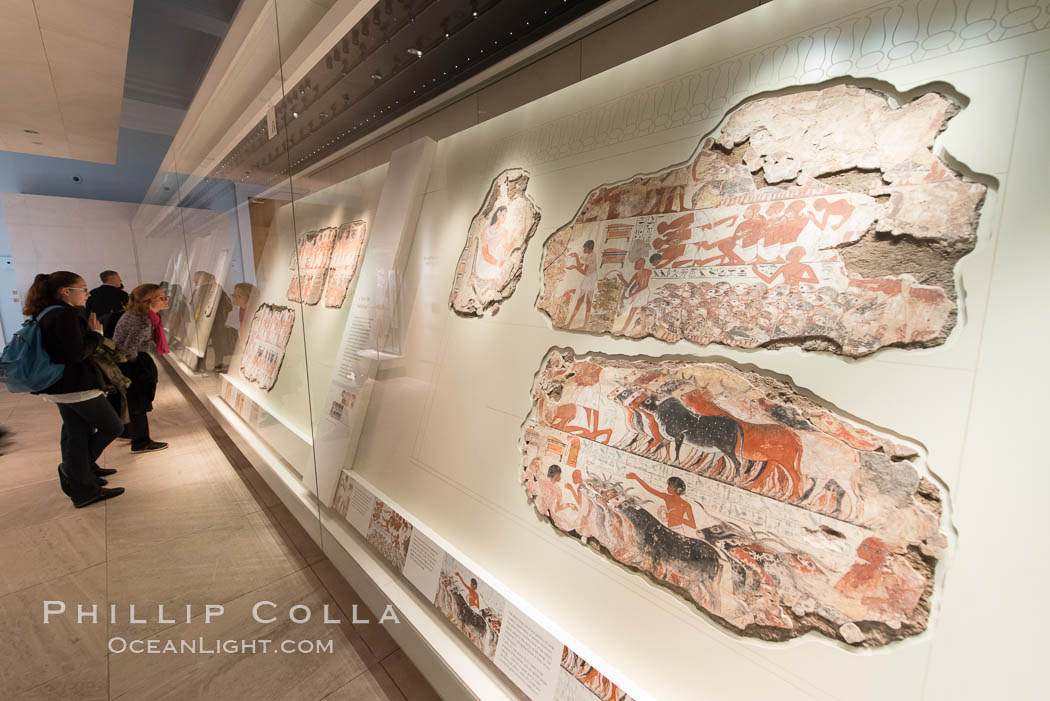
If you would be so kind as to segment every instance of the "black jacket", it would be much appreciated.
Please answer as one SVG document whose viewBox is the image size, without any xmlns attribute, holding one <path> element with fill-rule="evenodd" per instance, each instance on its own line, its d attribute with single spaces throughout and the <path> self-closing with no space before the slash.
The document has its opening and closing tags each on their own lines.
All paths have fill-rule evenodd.
<svg viewBox="0 0 1050 701">
<path fill-rule="evenodd" d="M 92 354 L 102 341 L 102 336 L 88 329 L 86 322 L 74 307 L 62 303 L 61 308 L 53 309 L 40 319 L 39 323 L 43 345 L 53 362 L 65 365 L 63 373 L 59 380 L 41 392 L 48 394 L 59 394 L 84 391 L 98 388 L 99 384 L 95 370 L 90 360 Z"/>
<path fill-rule="evenodd" d="M 112 285 L 104 284 L 90 291 L 89 297 L 85 306 L 89 315 L 92 311 L 101 322 L 103 316 L 114 312 L 123 310 L 129 299 L 128 293 Z"/>
</svg>

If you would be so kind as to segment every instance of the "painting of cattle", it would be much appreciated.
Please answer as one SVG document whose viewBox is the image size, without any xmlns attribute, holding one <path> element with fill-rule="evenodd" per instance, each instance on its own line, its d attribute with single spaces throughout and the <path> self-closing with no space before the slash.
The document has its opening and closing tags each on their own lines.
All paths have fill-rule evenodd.
<svg viewBox="0 0 1050 701">
<path fill-rule="evenodd" d="M 446 554 L 439 577 L 434 603 L 454 626 L 491 660 L 495 658 L 506 603 L 503 597 L 450 555 Z"/>
<path fill-rule="evenodd" d="M 711 619 L 736 632 L 767 640 L 786 640 L 814 631 L 854 646 L 876 646 L 922 632 L 928 620 L 936 564 L 947 544 L 943 497 L 917 446 L 878 433 L 830 410 L 782 380 L 723 364 L 644 358 L 626 360 L 594 354 L 578 357 L 570 350 L 554 349 L 546 356 L 533 388 L 533 411 L 524 424 L 522 485 L 539 515 L 561 531 L 686 598 Z"/>
</svg>

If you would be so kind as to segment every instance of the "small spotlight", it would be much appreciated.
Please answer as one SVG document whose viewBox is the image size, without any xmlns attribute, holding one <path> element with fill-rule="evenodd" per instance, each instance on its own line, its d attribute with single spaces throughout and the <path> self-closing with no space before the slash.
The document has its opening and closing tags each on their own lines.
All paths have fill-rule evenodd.
<svg viewBox="0 0 1050 701">
<path fill-rule="evenodd" d="M 413 55 L 418 58 L 422 58 L 423 53 L 420 49 L 416 48 L 409 48 L 406 52 Z"/>
<path fill-rule="evenodd" d="M 383 77 L 380 72 L 377 71 L 370 75 L 372 79 L 378 81 L 383 79 Z"/>
<path fill-rule="evenodd" d="M 297 119 L 299 115 L 298 112 L 293 112 L 292 115 L 293 119 Z"/>
</svg>

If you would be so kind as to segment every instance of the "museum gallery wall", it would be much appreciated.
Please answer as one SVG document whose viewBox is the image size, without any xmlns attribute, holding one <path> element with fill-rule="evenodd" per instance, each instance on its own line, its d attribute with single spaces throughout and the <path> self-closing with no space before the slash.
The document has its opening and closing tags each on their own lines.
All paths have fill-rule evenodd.
<svg viewBox="0 0 1050 701">
<path fill-rule="evenodd" d="M 962 506 L 955 493 L 963 473 L 1020 469 L 993 458 L 1008 446 L 1001 420 L 973 424 L 975 393 L 991 391 L 994 374 L 977 351 L 983 345 L 1003 360 L 1004 339 L 989 337 L 990 281 L 1001 278 L 992 242 L 1031 227 L 1029 189 L 1010 201 L 1008 174 L 1048 151 L 1032 80 L 1050 78 L 1050 62 L 1031 58 L 1049 21 L 1042 3 L 1026 14 L 997 2 L 982 20 L 955 3 L 795 3 L 788 0 L 763 7 L 440 141 L 405 278 L 403 355 L 380 376 L 352 471 L 397 502 L 400 517 L 442 535 L 452 562 L 433 604 L 447 614 L 469 593 L 453 572 L 465 568 L 632 696 L 675 699 L 698 684 L 713 697 L 777 693 L 784 697 L 915 698 L 957 687 L 951 673 L 970 653 L 956 642 L 969 636 L 973 601 L 992 583 L 973 558 L 1001 559 L 980 539 L 973 555 L 958 550 L 990 514 L 1017 519 L 1011 494 Z M 527 173 L 527 201 L 543 214 L 530 245 L 504 247 L 522 270 L 513 291 L 461 311 L 455 305 L 501 197 L 501 173 Z M 1012 288 L 1012 320 L 1036 303 Z M 394 537 L 388 532 L 370 539 L 390 559 Z M 1015 145 L 1015 125 L 1029 141 Z"/>
<path fill-rule="evenodd" d="M 308 441 L 311 434 L 309 396 L 317 416 L 334 371 L 334 359 L 358 279 L 361 260 L 367 250 L 369 225 L 379 197 L 386 171 L 385 165 L 280 206 L 271 224 L 272 229 L 256 266 L 256 293 L 247 312 L 252 321 L 249 332 L 242 335 L 231 366 L 230 379 L 237 384 L 235 395 L 245 395 L 249 406 L 256 406 L 282 425 L 290 428 L 300 441 Z M 283 320 L 293 319 L 289 332 L 259 345 L 255 327 L 260 321 L 259 310 L 268 310 L 264 316 L 280 313 Z M 283 354 L 283 361 L 275 364 L 271 359 Z M 308 365 L 310 388 L 306 393 Z"/>
</svg>

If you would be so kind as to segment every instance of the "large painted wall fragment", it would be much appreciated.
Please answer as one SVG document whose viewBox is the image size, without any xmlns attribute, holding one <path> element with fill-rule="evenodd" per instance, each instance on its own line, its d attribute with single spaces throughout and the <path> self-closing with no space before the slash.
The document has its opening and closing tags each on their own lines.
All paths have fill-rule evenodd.
<svg viewBox="0 0 1050 701">
<path fill-rule="evenodd" d="M 261 389 L 271 390 L 275 384 L 285 357 L 286 349 L 295 322 L 295 311 L 291 308 L 264 303 L 260 305 L 254 314 L 242 354 L 240 365 L 241 374 L 246 380 L 258 383 Z"/>
<path fill-rule="evenodd" d="M 452 310 L 461 316 L 478 317 L 489 311 L 498 311 L 499 305 L 513 294 L 522 273 L 522 262 L 528 242 L 535 232 L 541 217 L 540 211 L 526 192 L 530 176 L 526 170 L 514 168 L 503 171 L 494 179 L 481 209 L 471 222 L 465 246 L 458 263 L 449 303 Z"/>
<path fill-rule="evenodd" d="M 974 247 L 978 214 L 987 188 L 960 175 L 930 151 L 935 138 L 959 106 L 933 91 L 896 108 L 882 92 L 845 85 L 753 100 L 733 112 L 714 136 L 705 139 L 690 163 L 592 191 L 573 220 L 553 234 L 544 244 L 543 290 L 538 304 L 559 328 L 754 348 L 792 344 L 860 356 L 886 346 L 924 347 L 942 344 L 957 320 L 953 264 Z"/>
<path fill-rule="evenodd" d="M 326 307 L 337 308 L 342 306 L 350 285 L 358 270 L 367 240 L 367 223 L 359 220 L 340 226 L 335 236 L 324 298 Z"/>
<path fill-rule="evenodd" d="M 297 236 L 297 245 L 289 264 L 289 269 L 295 272 L 289 284 L 286 297 L 290 301 L 315 305 L 320 301 L 329 272 L 329 266 L 334 248 L 337 229 L 333 226 L 316 231 L 306 232 Z"/>
<path fill-rule="evenodd" d="M 534 408 L 524 426 L 524 486 L 537 511 L 557 528 L 683 595 L 719 623 L 745 635 L 770 640 L 791 639 L 813 630 L 858 646 L 875 646 L 921 632 L 927 624 L 935 565 L 948 542 L 941 530 L 941 497 L 938 487 L 919 473 L 917 451 L 883 437 L 803 397 L 784 382 L 723 364 L 648 359 L 629 361 L 594 355 L 576 358 L 571 351 L 552 350 L 545 359 L 533 389 Z"/>
</svg>

